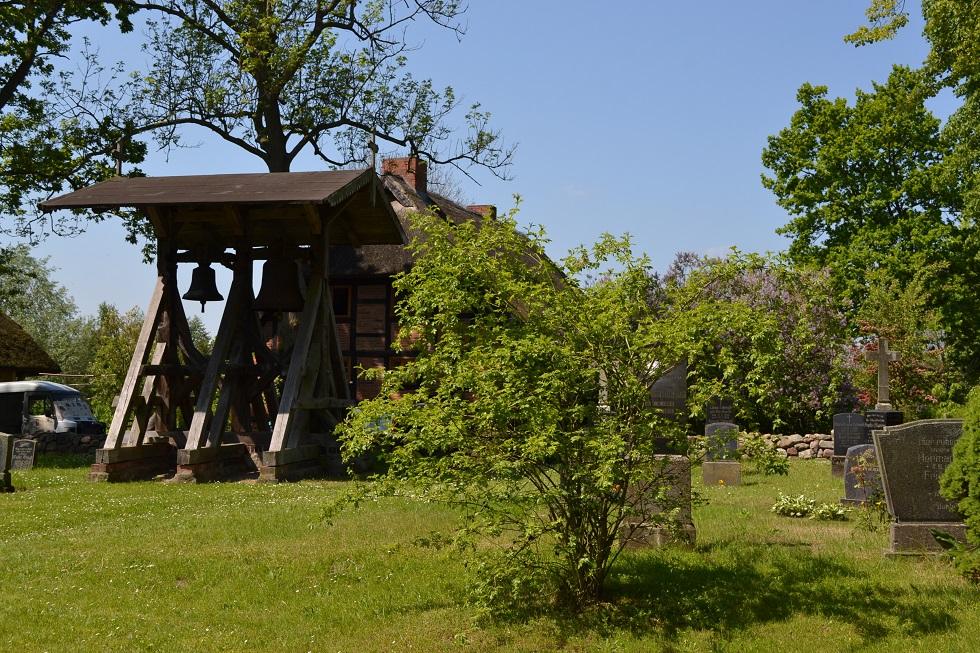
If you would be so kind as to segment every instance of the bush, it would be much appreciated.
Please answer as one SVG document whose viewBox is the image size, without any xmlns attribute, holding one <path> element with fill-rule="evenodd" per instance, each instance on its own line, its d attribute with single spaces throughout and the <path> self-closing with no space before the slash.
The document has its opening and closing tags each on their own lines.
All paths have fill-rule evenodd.
<svg viewBox="0 0 980 653">
<path fill-rule="evenodd" d="M 803 518 L 810 516 L 816 506 L 815 500 L 809 498 L 804 495 L 800 495 L 793 497 L 780 493 L 776 503 L 771 507 L 771 511 L 777 514 L 790 517 Z"/>
<path fill-rule="evenodd" d="M 954 448 L 952 461 L 941 478 L 941 493 L 948 499 L 958 501 L 959 510 L 964 516 L 967 529 L 967 546 L 952 547 L 958 566 L 966 576 L 976 582 L 980 582 L 980 386 L 972 390 L 967 401 L 964 418 L 964 432 Z"/>
<path fill-rule="evenodd" d="M 609 571 L 630 538 L 648 523 L 665 523 L 681 501 L 668 491 L 673 484 L 667 462 L 657 457 L 658 438 L 683 434 L 650 403 L 650 388 L 675 362 L 688 358 L 702 337 L 716 341 L 732 330 L 753 332 L 759 322 L 743 307 L 705 297 L 705 290 L 721 275 L 736 273 L 731 264 L 703 271 L 682 284 L 657 285 L 645 257 L 633 255 L 628 240 L 604 236 L 594 247 L 574 249 L 560 264 L 545 258 L 543 235 L 519 233 L 513 216 L 459 224 L 425 213 L 414 220 L 413 267 L 394 281 L 400 299 L 396 308 L 401 328 L 416 335 L 414 359 L 382 374 L 382 392 L 375 398 L 361 403 L 338 429 L 347 460 L 373 452 L 386 470 L 371 487 L 375 493 L 407 487 L 420 496 L 459 508 L 462 517 L 451 539 L 483 564 L 480 587 L 475 588 L 483 606 L 496 610 L 564 605 L 579 609 L 602 600 Z M 693 397 L 709 393 L 695 380 L 690 385 Z"/>
<path fill-rule="evenodd" d="M 835 504 L 824 503 L 818 505 L 814 499 L 801 495 L 793 497 L 780 493 L 776 503 L 771 507 L 771 511 L 779 515 L 797 518 L 807 518 L 824 521 L 842 521 L 847 519 L 847 509 Z"/>
<path fill-rule="evenodd" d="M 815 507 L 810 516 L 810 519 L 824 521 L 846 521 L 848 511 L 849 510 L 838 504 L 823 503 Z"/>
<path fill-rule="evenodd" d="M 768 442 L 760 434 L 750 434 L 743 439 L 742 446 L 743 457 L 750 462 L 756 472 L 766 476 L 781 475 L 789 475 L 789 462 L 788 457 L 782 455 Z"/>
</svg>

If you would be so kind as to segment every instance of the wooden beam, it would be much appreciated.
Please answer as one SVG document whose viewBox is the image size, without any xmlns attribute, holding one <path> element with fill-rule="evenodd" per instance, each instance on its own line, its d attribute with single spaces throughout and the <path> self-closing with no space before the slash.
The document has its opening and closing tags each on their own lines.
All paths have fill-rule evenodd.
<svg viewBox="0 0 980 653">
<path fill-rule="evenodd" d="M 145 432 L 145 423 L 138 419 L 134 419 L 131 427 L 124 436 L 123 446 L 138 446 L 142 443 Z M 164 358 L 168 345 L 167 343 L 156 343 L 151 359 L 151 364 L 141 366 L 141 374 L 147 374 L 145 368 L 159 365 Z M 148 406 L 152 397 L 155 386 L 155 380 L 152 376 L 148 376 L 144 379 L 141 397 L 143 404 Z"/>
<path fill-rule="evenodd" d="M 225 214 L 231 226 L 231 233 L 237 237 L 243 237 L 246 231 L 243 207 L 235 205 L 224 205 Z"/>
<path fill-rule="evenodd" d="M 322 349 L 318 340 L 312 340 L 308 360 L 296 404 L 300 414 L 293 418 L 297 421 L 287 436 L 286 449 L 296 448 L 300 443 L 300 438 L 303 432 L 309 430 L 310 417 L 309 411 L 299 409 L 298 406 L 306 399 L 312 399 L 318 376 L 321 368 L 319 364 Z M 315 330 L 322 330 L 322 322 L 317 318 Z"/>
<path fill-rule="evenodd" d="M 137 396 L 136 390 L 140 375 L 142 365 L 147 356 L 155 338 L 157 325 L 166 289 L 163 276 L 158 276 L 157 282 L 152 295 L 146 314 L 120 394 L 119 400 L 115 409 L 106 440 L 103 449 L 118 449 L 122 444 L 125 431 L 128 424 L 128 416 Z"/>
<path fill-rule="evenodd" d="M 235 373 L 230 374 L 226 373 L 221 384 L 219 398 L 211 419 L 206 447 L 215 447 L 221 445 L 222 437 L 234 396 L 240 383 L 240 375 Z M 233 358 L 239 358 L 241 354 L 241 341 L 236 341 L 233 350 Z"/>
<path fill-rule="evenodd" d="M 318 321 L 319 305 L 322 299 L 324 282 L 321 270 L 316 270 L 308 291 L 287 374 L 270 445 L 270 451 L 281 451 L 287 443 L 293 427 L 292 412 L 300 394 L 301 387 L 309 360 L 310 347 L 314 330 Z"/>
<path fill-rule="evenodd" d="M 208 420 L 212 401 L 220 379 L 222 369 L 236 334 L 240 327 L 241 315 L 246 293 L 251 291 L 251 261 L 239 260 L 238 264 L 216 337 L 213 349 L 198 394 L 197 401 L 188 434 L 186 449 L 199 449 L 204 443 L 204 435 Z M 248 270 L 244 269 L 247 264 Z"/>
<path fill-rule="evenodd" d="M 309 204 L 303 206 L 305 216 L 309 226 L 311 234 L 316 235 L 320 235 L 322 231 L 322 227 L 323 221 L 318 208 L 319 207 Z"/>
<path fill-rule="evenodd" d="M 319 410 L 348 408 L 357 405 L 355 401 L 348 399 L 343 399 L 335 397 L 323 397 L 321 398 L 312 398 L 301 401 L 297 403 L 297 408 L 311 410 Z"/>
<path fill-rule="evenodd" d="M 154 229 L 156 237 L 160 239 L 168 238 L 170 235 L 168 227 L 169 220 L 165 219 L 161 208 L 156 206 L 147 206 L 142 211 L 147 217 Z"/>
</svg>

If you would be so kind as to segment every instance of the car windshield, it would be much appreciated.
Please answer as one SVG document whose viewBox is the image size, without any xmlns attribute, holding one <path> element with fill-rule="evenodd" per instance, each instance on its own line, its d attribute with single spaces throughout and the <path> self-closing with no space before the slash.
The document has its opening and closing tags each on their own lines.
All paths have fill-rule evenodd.
<svg viewBox="0 0 980 653">
<path fill-rule="evenodd" d="M 57 412 L 57 417 L 59 420 L 82 421 L 96 421 L 90 407 L 84 399 L 79 395 L 65 396 L 59 397 L 54 400 L 54 404 Z"/>
</svg>

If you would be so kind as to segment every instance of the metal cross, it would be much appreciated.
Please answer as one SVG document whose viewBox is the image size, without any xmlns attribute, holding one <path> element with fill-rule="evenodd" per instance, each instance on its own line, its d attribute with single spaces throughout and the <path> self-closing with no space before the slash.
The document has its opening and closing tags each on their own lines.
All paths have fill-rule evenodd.
<svg viewBox="0 0 980 653">
<path fill-rule="evenodd" d="M 888 350 L 888 340 L 879 336 L 879 347 L 877 351 L 866 351 L 865 356 L 866 360 L 878 362 L 878 400 L 876 406 L 876 410 L 892 410 L 889 394 L 889 372 L 888 363 L 899 361 L 899 352 Z"/>
</svg>

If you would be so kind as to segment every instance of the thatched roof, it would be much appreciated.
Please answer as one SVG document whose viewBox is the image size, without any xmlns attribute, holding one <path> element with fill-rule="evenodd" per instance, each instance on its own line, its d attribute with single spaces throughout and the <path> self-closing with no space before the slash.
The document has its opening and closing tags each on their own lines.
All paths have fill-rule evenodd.
<svg viewBox="0 0 980 653">
<path fill-rule="evenodd" d="M 365 245 L 360 247 L 346 246 L 331 246 L 330 259 L 330 275 L 336 277 L 371 275 L 388 276 L 407 270 L 412 261 L 411 255 L 404 245 Z M 429 192 L 421 193 L 399 176 L 386 174 L 381 177 L 386 194 L 406 236 L 406 244 L 416 235 L 412 229 L 408 217 L 410 213 L 433 207 L 442 215 L 458 224 L 467 221 L 481 221 L 482 216 L 438 194 Z"/>
<path fill-rule="evenodd" d="M 22 327 L 4 313 L 0 312 L 0 369 L 14 369 L 18 375 L 24 376 L 45 372 L 57 373 L 61 371 L 59 366 L 52 359 Z"/>
</svg>

